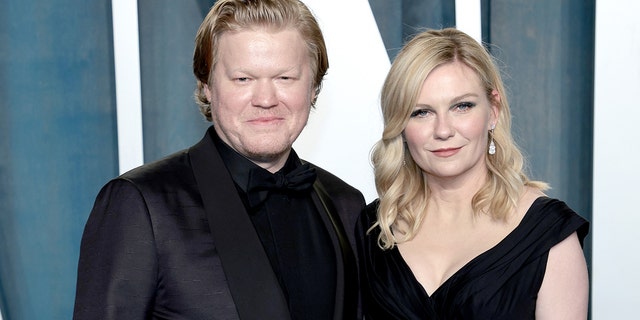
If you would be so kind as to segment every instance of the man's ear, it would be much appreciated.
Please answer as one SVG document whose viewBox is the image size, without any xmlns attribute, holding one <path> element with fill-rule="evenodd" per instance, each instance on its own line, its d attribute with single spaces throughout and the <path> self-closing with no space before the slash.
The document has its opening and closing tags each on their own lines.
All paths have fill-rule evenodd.
<svg viewBox="0 0 640 320">
<path fill-rule="evenodd" d="M 206 97 L 209 102 L 210 104 L 212 100 L 212 94 L 208 84 L 204 83 L 201 83 L 201 84 L 203 88 L 204 93 Z"/>
<path fill-rule="evenodd" d="M 312 108 L 315 107 L 316 101 L 317 103 L 318 92 L 318 88 L 312 88 L 311 95 L 311 100 L 310 98 Z"/>
</svg>

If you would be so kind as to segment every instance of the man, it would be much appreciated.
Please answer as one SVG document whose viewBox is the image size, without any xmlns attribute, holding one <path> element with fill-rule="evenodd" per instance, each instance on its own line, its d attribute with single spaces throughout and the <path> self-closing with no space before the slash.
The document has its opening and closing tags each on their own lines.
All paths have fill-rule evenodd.
<svg viewBox="0 0 640 320">
<path fill-rule="evenodd" d="M 359 319 L 357 272 L 353 244 L 354 223 L 365 202 L 362 194 L 333 175 L 298 158 L 291 146 L 306 124 L 328 66 L 325 44 L 319 26 L 307 7 L 297 0 L 219 0 L 207 15 L 197 34 L 193 67 L 197 82 L 196 96 L 203 113 L 213 124 L 198 144 L 161 160 L 135 169 L 109 182 L 99 193 L 83 234 L 80 256 L 74 319 Z"/>
</svg>

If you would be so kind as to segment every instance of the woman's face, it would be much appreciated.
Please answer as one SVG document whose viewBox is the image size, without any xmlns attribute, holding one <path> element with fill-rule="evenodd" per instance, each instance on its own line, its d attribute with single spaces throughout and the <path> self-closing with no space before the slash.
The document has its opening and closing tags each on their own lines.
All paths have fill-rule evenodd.
<svg viewBox="0 0 640 320">
<path fill-rule="evenodd" d="M 463 178 L 484 179 L 487 171 L 484 157 L 487 153 L 488 131 L 495 125 L 499 109 L 490 102 L 480 79 L 474 71 L 461 62 L 453 62 L 441 65 L 432 70 L 424 82 L 404 133 L 407 145 L 412 158 L 431 180 L 454 179 Z M 492 93 L 494 101 L 500 101 L 496 90 Z"/>
</svg>

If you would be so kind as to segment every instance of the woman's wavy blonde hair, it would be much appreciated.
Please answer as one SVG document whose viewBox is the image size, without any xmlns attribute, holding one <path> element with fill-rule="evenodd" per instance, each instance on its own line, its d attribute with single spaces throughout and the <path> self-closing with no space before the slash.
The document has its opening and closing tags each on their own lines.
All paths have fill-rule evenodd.
<svg viewBox="0 0 640 320">
<path fill-rule="evenodd" d="M 381 105 L 384 123 L 382 138 L 375 144 L 372 154 L 376 186 L 380 201 L 377 216 L 377 221 L 370 230 L 379 227 L 381 231 L 378 240 L 379 246 L 384 249 L 391 249 L 398 243 L 412 239 L 415 235 L 423 219 L 430 193 L 428 182 L 420 167 L 414 162 L 403 142 L 402 134 L 408 122 L 423 84 L 429 73 L 438 66 L 456 61 L 462 62 L 477 74 L 484 86 L 485 92 L 490 101 L 499 108 L 499 116 L 493 135 L 496 151 L 493 155 L 486 154 L 488 173 L 487 181 L 473 197 L 472 206 L 475 213 L 487 213 L 496 219 L 505 219 L 515 206 L 524 186 L 531 186 L 543 190 L 547 189 L 546 183 L 538 181 L 530 181 L 524 171 L 524 159 L 511 134 L 511 114 L 500 73 L 492 57 L 482 45 L 466 34 L 456 29 L 449 28 L 440 30 L 428 30 L 418 34 L 405 45 L 396 57 L 386 78 L 381 94 Z M 499 101 L 494 100 L 492 93 L 495 89 L 498 93 Z"/>
</svg>

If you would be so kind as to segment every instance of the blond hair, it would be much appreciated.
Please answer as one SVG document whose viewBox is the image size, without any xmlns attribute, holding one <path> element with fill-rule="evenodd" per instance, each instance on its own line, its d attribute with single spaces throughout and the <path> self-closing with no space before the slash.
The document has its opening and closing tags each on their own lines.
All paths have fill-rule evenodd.
<svg viewBox="0 0 640 320">
<path fill-rule="evenodd" d="M 466 34 L 453 28 L 439 30 L 428 30 L 418 34 L 405 45 L 396 57 L 386 78 L 381 94 L 381 105 L 384 122 L 382 138 L 375 145 L 372 154 L 376 186 L 380 201 L 377 216 L 377 221 L 371 229 L 379 227 L 381 231 L 378 240 L 379 246 L 384 249 L 391 249 L 398 243 L 412 239 L 415 235 L 424 217 L 430 192 L 428 183 L 420 168 L 405 149 L 402 137 L 422 86 L 429 73 L 438 66 L 456 61 L 463 63 L 476 73 L 484 87 L 485 92 L 490 102 L 499 108 L 499 117 L 493 135 L 496 151 L 494 155 L 486 155 L 488 174 L 487 181 L 474 196 L 472 200 L 472 208 L 476 214 L 484 212 L 499 220 L 504 219 L 514 208 L 525 185 L 544 190 L 548 187 L 545 182 L 530 181 L 524 171 L 524 158 L 511 135 L 511 114 L 500 73 L 492 57 L 482 45 Z M 500 98 L 497 102 L 491 93 L 495 90 Z"/>
</svg>

